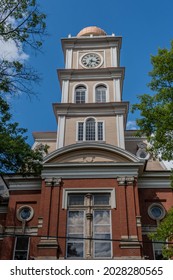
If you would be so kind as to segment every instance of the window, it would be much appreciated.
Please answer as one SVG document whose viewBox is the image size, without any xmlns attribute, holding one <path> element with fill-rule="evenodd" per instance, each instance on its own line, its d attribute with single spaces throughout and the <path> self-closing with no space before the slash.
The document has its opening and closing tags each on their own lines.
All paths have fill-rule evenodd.
<svg viewBox="0 0 173 280">
<path fill-rule="evenodd" d="M 86 100 L 86 87 L 82 86 L 78 86 L 77 88 L 76 86 L 75 93 L 75 103 L 84 103 L 86 102 L 85 98 Z"/>
<path fill-rule="evenodd" d="M 69 238 L 67 242 L 67 257 L 78 257 L 83 258 L 84 254 L 84 238 L 83 240 L 84 234 L 84 211 L 68 211 L 68 219 L 67 235 Z"/>
<path fill-rule="evenodd" d="M 157 220 L 158 221 L 164 218 L 165 214 L 165 210 L 163 206 L 161 204 L 157 203 L 154 203 L 150 205 L 148 209 L 148 214 L 153 220 Z"/>
<path fill-rule="evenodd" d="M 163 244 L 160 242 L 157 241 L 153 242 L 153 249 L 154 259 L 157 260 L 163 260 L 162 250 L 163 248 Z"/>
<path fill-rule="evenodd" d="M 112 253 L 111 234 L 111 224 L 110 201 L 110 193 L 92 193 L 94 194 L 86 193 L 87 194 L 81 193 L 83 194 L 68 194 L 68 206 L 67 229 L 67 252 L 66 254 L 67 258 L 84 258 L 88 256 L 95 258 L 111 258 Z"/>
<path fill-rule="evenodd" d="M 14 258 L 12 259 L 19 260 L 26 260 L 28 259 L 29 243 L 29 237 L 24 236 L 22 237 L 16 237 L 15 243 L 14 254 Z"/>
<path fill-rule="evenodd" d="M 106 86 L 102 85 L 100 85 L 96 87 L 95 94 L 95 102 L 98 103 L 102 103 L 106 102 L 106 93 L 107 89 Z"/>
<path fill-rule="evenodd" d="M 98 125 L 98 140 L 101 140 L 99 141 L 103 140 L 103 122 L 98 122 L 97 127 Z"/>
<path fill-rule="evenodd" d="M 78 141 L 83 141 L 84 135 L 84 123 L 83 122 L 79 122 L 78 125 Z"/>
<path fill-rule="evenodd" d="M 32 219 L 34 214 L 34 211 L 32 207 L 28 205 L 24 205 L 19 208 L 18 209 L 16 215 L 18 220 L 22 222 L 24 221 L 26 222 Z"/>
<path fill-rule="evenodd" d="M 98 258 L 101 257 L 111 257 L 111 242 L 109 241 L 111 237 L 110 230 L 110 211 L 108 210 L 94 210 L 93 220 L 94 234 L 94 257 Z"/>
<path fill-rule="evenodd" d="M 77 140 L 80 141 L 103 141 L 104 139 L 104 125 L 103 121 L 98 121 L 98 122 L 93 118 L 88 118 L 86 121 L 82 122 L 78 122 L 78 127 Z"/>
<path fill-rule="evenodd" d="M 86 123 L 86 140 L 95 140 L 95 129 L 96 131 L 95 126 L 95 120 L 92 118 L 91 118 L 87 120 Z"/>
</svg>

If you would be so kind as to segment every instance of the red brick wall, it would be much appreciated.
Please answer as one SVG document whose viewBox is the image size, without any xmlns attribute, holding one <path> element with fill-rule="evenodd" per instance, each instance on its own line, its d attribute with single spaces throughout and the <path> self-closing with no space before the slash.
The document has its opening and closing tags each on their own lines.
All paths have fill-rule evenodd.
<svg viewBox="0 0 173 280">
<path fill-rule="evenodd" d="M 145 225 L 156 225 L 156 222 L 148 216 L 148 207 L 153 203 L 160 203 L 165 209 L 167 212 L 173 205 L 173 193 L 171 189 L 164 189 L 159 188 L 151 189 L 153 188 L 149 188 L 145 189 L 139 189 L 139 195 L 140 209 L 142 217 L 142 224 Z"/>
<path fill-rule="evenodd" d="M 40 200 L 40 192 L 38 191 L 14 191 L 10 193 L 10 195 L 8 207 L 8 212 L 6 216 L 6 221 L 4 222 L 4 226 L 8 229 L 13 229 L 16 227 L 21 227 L 22 229 L 22 224 L 16 217 L 16 213 L 17 209 L 23 205 L 27 205 L 31 206 L 34 210 L 34 215 L 31 221 L 27 222 L 26 226 L 31 227 L 37 227 L 38 225 L 38 212 Z M 2 259 L 12 259 L 13 255 L 13 252 L 15 237 L 13 230 L 9 234 L 13 236 L 7 236 L 3 238 L 0 255 L 1 260 Z M 31 255 L 36 255 L 36 246 L 35 242 L 31 240 L 30 247 L 30 251 Z M 36 239 L 38 240 L 37 236 Z"/>
<path fill-rule="evenodd" d="M 150 218 L 148 214 L 148 209 L 150 205 L 154 203 L 158 203 L 162 205 L 165 209 L 167 212 L 173 205 L 173 193 L 171 189 L 165 189 L 167 188 L 162 189 L 160 188 L 148 188 L 146 189 L 139 189 L 139 197 L 140 207 L 142 219 L 142 226 L 145 227 L 155 226 L 156 228 L 157 224 L 156 221 Z M 148 259 L 153 259 L 153 251 L 152 242 L 148 237 L 146 233 L 144 236 L 143 234 L 143 254 L 150 258 Z"/>
<path fill-rule="evenodd" d="M 42 188 L 41 192 L 37 191 L 23 191 L 11 192 L 10 197 L 7 217 L 6 222 L 6 226 L 20 226 L 21 222 L 16 219 L 16 210 L 22 205 L 27 204 L 33 207 L 34 211 L 34 216 L 32 220 L 28 222 L 27 226 L 38 226 L 38 217 L 43 219 L 42 227 L 37 228 L 39 237 L 32 237 L 30 244 L 30 257 L 37 257 L 39 252 L 39 257 L 44 257 L 45 255 L 59 258 L 60 257 L 65 257 L 66 247 L 66 242 L 65 235 L 66 237 L 67 210 L 62 208 L 63 188 L 77 188 L 81 189 L 90 188 L 115 188 L 116 200 L 116 208 L 112 210 L 112 228 L 113 248 L 113 253 L 114 257 L 139 256 L 141 255 L 140 249 L 130 248 L 121 248 L 120 241 L 122 236 L 137 236 L 140 241 L 142 239 L 141 232 L 141 228 L 136 226 L 136 216 L 140 216 L 138 196 L 137 182 L 134 183 L 134 186 L 118 186 L 116 179 L 94 179 L 67 179 L 62 181 L 62 186 L 58 187 L 45 186 L 45 181 L 42 182 Z M 45 236 L 57 237 L 59 246 L 59 250 L 55 249 L 48 249 L 42 250 L 37 247 L 41 239 L 40 236 L 47 237 Z M 140 208 L 145 214 L 146 204 L 145 200 L 155 196 L 156 190 L 140 189 Z M 13 247 L 14 243 L 14 238 L 4 238 L 2 245 L 2 251 L 4 252 L 8 243 L 8 252 L 1 256 L 1 258 L 12 258 Z M 165 198 L 165 192 L 159 192 L 159 196 Z M 169 198 L 170 192 L 167 195 L 167 201 L 172 202 Z M 148 217 L 144 217 L 143 221 L 148 220 Z"/>
</svg>

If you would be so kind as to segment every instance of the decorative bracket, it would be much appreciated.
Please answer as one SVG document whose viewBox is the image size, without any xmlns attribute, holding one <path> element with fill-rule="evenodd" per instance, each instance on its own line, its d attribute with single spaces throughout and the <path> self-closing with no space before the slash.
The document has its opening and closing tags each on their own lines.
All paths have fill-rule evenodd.
<svg viewBox="0 0 173 280">
<path fill-rule="evenodd" d="M 133 185 L 134 181 L 134 177 L 118 177 L 117 180 L 119 186 L 126 186 Z"/>
<path fill-rule="evenodd" d="M 45 180 L 45 184 L 46 186 L 50 186 L 55 187 L 53 186 L 58 187 L 60 186 L 62 182 L 62 178 L 56 178 L 52 177 L 54 178 L 46 178 Z"/>
</svg>

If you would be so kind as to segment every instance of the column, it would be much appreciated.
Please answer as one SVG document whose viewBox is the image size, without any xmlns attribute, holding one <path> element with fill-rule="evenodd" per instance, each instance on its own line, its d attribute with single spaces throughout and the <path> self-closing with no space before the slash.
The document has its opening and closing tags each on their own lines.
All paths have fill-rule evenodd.
<svg viewBox="0 0 173 280">
<path fill-rule="evenodd" d="M 120 79 L 115 79 L 113 80 L 114 86 L 114 101 L 117 102 L 121 101 L 121 90 L 120 83 Z"/>
<path fill-rule="evenodd" d="M 56 147 L 57 149 L 63 147 L 64 145 L 65 128 L 65 116 L 59 116 L 58 121 L 57 137 L 57 147 Z"/>
<path fill-rule="evenodd" d="M 124 120 L 123 115 L 117 115 L 116 117 L 117 131 L 117 135 L 118 147 L 123 148 L 121 149 L 125 149 L 124 133 Z"/>
<path fill-rule="evenodd" d="M 87 194 L 86 195 L 86 204 L 87 208 L 86 213 L 86 237 L 87 237 L 85 249 L 86 253 L 86 258 L 89 259 L 91 258 L 91 253 L 92 255 L 91 249 L 91 245 L 92 231 L 91 224 L 93 216 L 91 212 L 91 199 L 92 195 L 89 193 Z"/>
</svg>

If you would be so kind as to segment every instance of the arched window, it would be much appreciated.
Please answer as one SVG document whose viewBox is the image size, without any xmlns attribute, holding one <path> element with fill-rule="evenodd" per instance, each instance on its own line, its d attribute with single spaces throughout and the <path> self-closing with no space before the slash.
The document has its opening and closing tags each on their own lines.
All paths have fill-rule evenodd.
<svg viewBox="0 0 173 280">
<path fill-rule="evenodd" d="M 87 142 L 89 140 L 95 140 L 95 131 L 96 129 L 95 124 L 95 120 L 93 118 L 89 118 L 88 120 L 87 118 L 86 125 L 86 138 Z"/>
<path fill-rule="evenodd" d="M 100 85 L 96 87 L 95 92 L 95 102 L 98 103 L 102 103 L 106 102 L 106 93 L 107 89 L 105 85 Z"/>
<path fill-rule="evenodd" d="M 85 103 L 86 99 L 86 87 L 82 86 L 78 86 L 77 88 L 76 86 L 75 93 L 75 103 Z"/>
<path fill-rule="evenodd" d="M 94 119 L 96 118 L 88 118 L 83 122 L 78 122 L 77 131 L 77 140 L 80 141 L 103 141 L 104 139 L 104 125 L 103 121 L 98 121 Z"/>
</svg>

